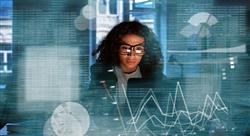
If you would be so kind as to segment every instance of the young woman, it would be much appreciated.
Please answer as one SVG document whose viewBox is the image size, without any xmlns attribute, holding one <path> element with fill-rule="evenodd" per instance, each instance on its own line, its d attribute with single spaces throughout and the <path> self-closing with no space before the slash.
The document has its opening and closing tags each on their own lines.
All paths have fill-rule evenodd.
<svg viewBox="0 0 250 136">
<path fill-rule="evenodd" d="M 155 35 L 151 29 L 137 21 L 131 22 L 123 22 L 115 26 L 108 34 L 103 40 L 97 49 L 93 54 L 98 56 L 95 64 L 91 66 L 91 79 L 90 88 L 92 88 L 100 85 L 104 87 L 119 88 L 123 86 L 126 90 L 126 83 L 129 78 L 136 78 L 161 79 L 164 77 L 162 73 L 162 64 L 161 62 L 162 56 L 159 43 Z"/>
<path fill-rule="evenodd" d="M 161 62 L 162 56 L 159 43 L 155 35 L 151 29 L 137 21 L 130 22 L 123 22 L 115 26 L 107 35 L 100 44 L 96 51 L 92 54 L 98 56 L 95 64 L 91 66 L 91 81 L 89 87 L 88 94 L 90 94 L 87 99 L 95 100 L 87 107 L 90 107 L 89 110 L 93 116 L 97 116 L 110 120 L 108 121 L 100 121 L 100 118 L 96 121 L 99 126 L 108 126 L 108 128 L 114 128 L 114 123 L 110 123 L 115 120 L 111 118 L 118 117 L 118 120 L 122 120 L 121 115 L 121 108 L 124 103 L 126 103 L 125 95 L 127 87 L 127 83 L 128 79 L 135 78 L 150 79 L 154 80 L 155 79 L 160 80 L 164 79 L 164 75 L 162 73 L 162 64 Z M 111 131 L 115 134 L 114 130 Z M 119 125 L 115 125 L 116 127 Z"/>
</svg>

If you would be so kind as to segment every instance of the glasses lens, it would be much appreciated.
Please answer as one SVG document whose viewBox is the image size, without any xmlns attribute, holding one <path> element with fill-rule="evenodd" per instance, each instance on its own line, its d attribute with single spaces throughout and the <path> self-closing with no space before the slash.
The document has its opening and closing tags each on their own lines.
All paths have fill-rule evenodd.
<svg viewBox="0 0 250 136">
<path fill-rule="evenodd" d="M 135 46 L 134 49 L 135 47 L 135 52 L 138 54 L 142 54 L 144 51 L 144 47 L 142 46 Z"/>
<path fill-rule="evenodd" d="M 128 54 L 131 53 L 131 49 L 130 46 L 126 45 L 121 45 L 120 49 L 120 53 L 124 54 Z"/>
<path fill-rule="evenodd" d="M 126 45 L 121 45 L 120 48 L 120 53 L 126 55 L 131 53 L 134 47 L 134 53 L 139 54 L 137 55 L 142 55 L 144 52 L 144 47 L 141 45 L 134 46 Z"/>
</svg>

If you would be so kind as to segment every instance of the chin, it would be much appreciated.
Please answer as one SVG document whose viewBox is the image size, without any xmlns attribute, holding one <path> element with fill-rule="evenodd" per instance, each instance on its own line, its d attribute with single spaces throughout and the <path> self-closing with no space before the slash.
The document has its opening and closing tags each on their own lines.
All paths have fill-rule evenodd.
<svg viewBox="0 0 250 136">
<path fill-rule="evenodd" d="M 130 69 L 134 69 L 138 66 L 136 65 L 127 65 L 127 68 Z"/>
</svg>

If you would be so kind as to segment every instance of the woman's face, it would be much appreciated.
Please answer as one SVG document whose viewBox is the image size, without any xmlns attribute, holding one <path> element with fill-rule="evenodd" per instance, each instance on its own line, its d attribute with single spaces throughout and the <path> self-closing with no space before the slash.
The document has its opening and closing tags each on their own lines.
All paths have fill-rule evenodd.
<svg viewBox="0 0 250 136">
<path fill-rule="evenodd" d="M 129 73 L 135 71 L 141 60 L 144 54 L 144 38 L 140 36 L 133 34 L 128 34 L 124 36 L 123 35 L 122 40 L 121 38 L 123 45 L 122 43 L 119 50 L 119 54 L 120 66 L 123 71 L 124 72 Z"/>
</svg>

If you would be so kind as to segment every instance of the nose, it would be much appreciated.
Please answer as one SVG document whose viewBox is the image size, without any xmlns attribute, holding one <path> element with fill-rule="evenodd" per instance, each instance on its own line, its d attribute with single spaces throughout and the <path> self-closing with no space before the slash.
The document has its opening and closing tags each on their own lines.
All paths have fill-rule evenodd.
<svg viewBox="0 0 250 136">
<path fill-rule="evenodd" d="M 126 55 L 130 56 L 135 56 L 136 54 L 135 48 L 132 46 L 131 48 L 131 52 Z"/>
<path fill-rule="evenodd" d="M 128 56 L 136 56 L 136 54 L 134 50 L 130 50 L 132 51 L 126 55 Z"/>
</svg>

